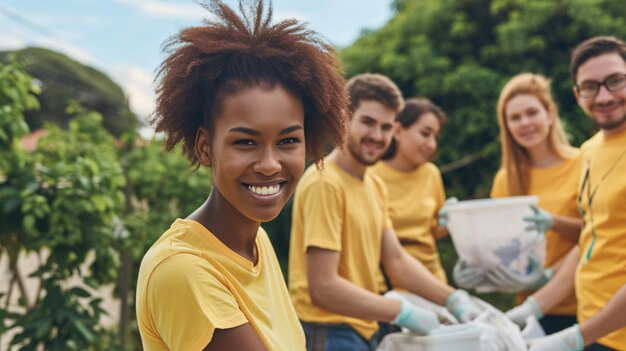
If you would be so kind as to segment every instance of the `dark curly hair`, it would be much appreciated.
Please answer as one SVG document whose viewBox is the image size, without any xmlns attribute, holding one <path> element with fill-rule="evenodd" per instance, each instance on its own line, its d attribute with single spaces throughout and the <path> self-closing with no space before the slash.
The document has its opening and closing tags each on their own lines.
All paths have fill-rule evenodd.
<svg viewBox="0 0 626 351">
<path fill-rule="evenodd" d="M 239 1 L 240 16 L 220 0 L 206 0 L 197 2 L 216 17 L 204 19 L 203 25 L 184 29 L 164 42 L 163 51 L 169 54 L 157 71 L 157 95 L 156 108 L 152 121 L 156 131 L 165 133 L 165 151 L 169 150 L 182 141 L 184 153 L 193 165 L 200 163 L 194 150 L 195 139 L 198 128 L 205 127 L 212 135 L 214 117 L 219 113 L 223 99 L 244 89 L 261 85 L 271 87 L 279 85 L 301 98 L 305 110 L 304 123 L 305 141 L 308 158 L 319 164 L 323 157 L 325 144 L 341 145 L 344 133 L 343 121 L 348 109 L 348 99 L 342 76 L 343 72 L 333 47 L 325 42 L 317 33 L 306 29 L 303 24 L 293 18 L 271 25 L 272 15 L 271 3 L 267 9 L 263 0 L 256 0 L 245 6 Z"/>
</svg>

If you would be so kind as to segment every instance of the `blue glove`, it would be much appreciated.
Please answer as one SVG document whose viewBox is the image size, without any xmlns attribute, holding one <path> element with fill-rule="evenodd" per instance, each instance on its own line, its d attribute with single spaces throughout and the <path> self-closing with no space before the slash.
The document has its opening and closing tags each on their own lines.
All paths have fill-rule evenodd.
<svg viewBox="0 0 626 351">
<path fill-rule="evenodd" d="M 551 279 L 554 274 L 553 268 L 544 268 L 538 265 L 536 261 L 531 256 L 527 274 L 521 274 L 503 265 L 498 265 L 487 272 L 486 276 L 487 280 L 494 284 L 500 292 L 517 292 L 535 290 L 543 286 Z"/>
<path fill-rule="evenodd" d="M 533 315 L 537 320 L 541 319 L 544 315 L 540 307 L 534 298 L 530 296 L 520 305 L 513 308 L 505 313 L 507 318 L 518 325 L 521 329 L 525 327 L 527 318 Z"/>
<path fill-rule="evenodd" d="M 412 331 L 425 336 L 430 331 L 439 327 L 440 323 L 436 314 L 430 311 L 412 304 L 404 300 L 402 300 L 401 308 L 399 313 L 391 323 L 410 329 Z"/>
<path fill-rule="evenodd" d="M 582 351 L 584 346 L 583 338 L 577 323 L 575 325 L 557 333 L 530 341 L 530 351 Z"/>
<path fill-rule="evenodd" d="M 441 226 L 446 227 L 448 223 L 448 206 L 451 205 L 458 203 L 458 199 L 455 197 L 450 197 L 444 202 L 443 206 L 439 209 L 438 214 L 438 225 Z"/>
<path fill-rule="evenodd" d="M 547 211 L 543 210 L 532 204 L 530 206 L 533 212 L 533 215 L 523 217 L 523 220 L 529 224 L 525 228 L 526 231 L 535 231 L 539 232 L 544 233 L 550 229 L 553 225 L 552 216 Z"/>
<path fill-rule="evenodd" d="M 453 269 L 453 279 L 456 284 L 460 287 L 466 289 L 475 289 L 475 287 L 485 280 L 485 272 L 482 270 L 467 264 L 463 261 L 459 259 L 455 265 Z"/>
<path fill-rule="evenodd" d="M 471 300 L 469 295 L 466 291 L 458 289 L 453 292 L 446 300 L 446 307 L 459 321 L 463 323 L 468 322 L 478 317 L 481 313 L 481 311 L 477 304 Z"/>
</svg>

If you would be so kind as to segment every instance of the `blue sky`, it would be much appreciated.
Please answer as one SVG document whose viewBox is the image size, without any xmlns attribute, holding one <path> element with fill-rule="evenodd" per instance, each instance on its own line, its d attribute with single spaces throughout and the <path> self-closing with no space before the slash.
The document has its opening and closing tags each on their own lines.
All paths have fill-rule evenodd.
<svg viewBox="0 0 626 351">
<path fill-rule="evenodd" d="M 81 62 L 102 70 L 123 87 L 130 98 L 131 106 L 135 112 L 142 116 L 149 115 L 154 105 L 154 99 L 152 83 L 154 71 L 164 57 L 160 50 L 162 42 L 181 28 L 198 24 L 208 12 L 191 0 L 0 0 L 0 50 L 14 49 L 29 46 L 47 47 L 61 52 Z M 363 28 L 376 29 L 385 24 L 391 16 L 390 0 L 273 0 L 275 19 L 296 18 L 309 22 L 309 28 L 316 30 L 337 46 L 346 46 L 355 40 Z M 225 0 L 228 5 L 236 4 L 236 0 Z"/>
</svg>

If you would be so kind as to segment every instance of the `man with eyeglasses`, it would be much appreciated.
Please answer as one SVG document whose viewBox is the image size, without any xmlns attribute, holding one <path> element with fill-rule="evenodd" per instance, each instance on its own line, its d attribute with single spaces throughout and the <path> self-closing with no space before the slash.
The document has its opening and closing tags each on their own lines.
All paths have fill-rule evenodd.
<svg viewBox="0 0 626 351">
<path fill-rule="evenodd" d="M 580 350 L 593 351 L 626 350 L 626 43 L 614 37 L 603 36 L 590 39 L 578 45 L 572 53 L 570 69 L 574 82 L 574 91 L 578 104 L 593 122 L 600 128 L 599 132 L 581 146 L 583 170 L 579 190 L 578 203 L 584 222 L 579 243 L 580 253 L 563 264 L 577 266 L 575 280 L 578 309 L 577 317 L 580 324 L 532 343 L 530 351 Z M 539 301 L 540 310 L 550 308 L 546 305 Z M 544 289 L 549 290 L 555 286 L 547 285 Z M 522 305 L 518 311 L 524 310 Z"/>
</svg>

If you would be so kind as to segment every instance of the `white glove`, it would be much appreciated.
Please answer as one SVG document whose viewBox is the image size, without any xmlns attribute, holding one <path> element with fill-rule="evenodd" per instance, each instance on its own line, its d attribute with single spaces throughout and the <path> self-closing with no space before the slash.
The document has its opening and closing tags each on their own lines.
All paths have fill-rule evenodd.
<svg viewBox="0 0 626 351">
<path fill-rule="evenodd" d="M 446 325 L 458 324 L 459 322 L 446 308 L 433 302 L 427 300 L 415 294 L 410 293 L 406 292 L 400 292 L 392 290 L 384 294 L 384 297 L 396 299 L 407 302 L 418 307 L 425 309 L 432 312 L 436 314 L 440 323 Z"/>
<path fill-rule="evenodd" d="M 478 285 L 485 280 L 485 272 L 481 269 L 467 264 L 459 259 L 455 265 L 453 269 L 453 279 L 456 284 L 460 287 L 466 289 L 474 289 Z"/>
<path fill-rule="evenodd" d="M 505 292 L 515 292 L 536 290 L 546 284 L 551 279 L 555 272 L 550 268 L 544 268 L 539 266 L 536 261 L 530 258 L 529 273 L 524 275 L 514 271 L 511 269 L 503 265 L 497 265 L 486 273 L 486 278 L 498 288 L 498 291 Z"/>
<path fill-rule="evenodd" d="M 400 311 L 391 323 L 410 329 L 412 331 L 422 335 L 426 335 L 430 331 L 439 327 L 440 324 L 436 314 L 432 312 L 412 304 L 403 300 Z"/>
<path fill-rule="evenodd" d="M 577 324 L 559 332 L 546 337 L 540 338 L 530 341 L 530 346 L 529 351 L 582 351 L 584 346 L 583 338 L 578 325 Z"/>
<path fill-rule="evenodd" d="M 455 291 L 446 299 L 446 308 L 462 323 L 471 321 L 480 315 L 481 311 L 477 304 L 471 300 L 469 294 L 465 291 L 460 289 Z"/>
<path fill-rule="evenodd" d="M 525 327 L 526 321 L 529 316 L 533 316 L 538 320 L 543 317 L 543 313 L 540 307 L 534 298 L 531 296 L 526 299 L 522 304 L 517 306 L 506 312 L 506 316 L 513 322 L 515 323 L 523 329 Z"/>
<path fill-rule="evenodd" d="M 541 233 L 545 233 L 552 227 L 553 223 L 552 217 L 550 213 L 531 204 L 530 207 L 533 211 L 533 215 L 523 217 L 523 220 L 528 223 L 527 227 L 524 229 L 527 231 L 536 231 Z"/>
</svg>

